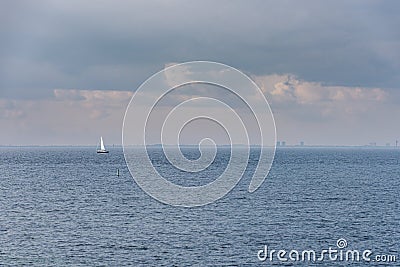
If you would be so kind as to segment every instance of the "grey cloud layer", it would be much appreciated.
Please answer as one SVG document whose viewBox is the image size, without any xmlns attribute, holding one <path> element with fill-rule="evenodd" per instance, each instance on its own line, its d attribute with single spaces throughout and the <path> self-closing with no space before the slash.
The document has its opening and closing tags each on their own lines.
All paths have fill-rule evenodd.
<svg viewBox="0 0 400 267">
<path fill-rule="evenodd" d="M 223 62 L 255 75 L 292 73 L 305 80 L 335 85 L 392 88 L 397 88 L 400 81 L 400 36 L 399 32 L 400 18 L 396 12 L 400 6 L 398 1 L 244 1 L 230 2 L 226 1 L 210 2 L 169 1 L 139 2 L 118 1 L 100 2 L 64 1 L 5 1 L 0 4 L 0 31 L 2 38 L 0 45 L 0 97 L 26 97 L 31 98 L 49 96 L 54 88 L 106 89 L 133 90 L 149 76 L 162 68 L 167 62 L 180 62 L 199 59 Z"/>
</svg>

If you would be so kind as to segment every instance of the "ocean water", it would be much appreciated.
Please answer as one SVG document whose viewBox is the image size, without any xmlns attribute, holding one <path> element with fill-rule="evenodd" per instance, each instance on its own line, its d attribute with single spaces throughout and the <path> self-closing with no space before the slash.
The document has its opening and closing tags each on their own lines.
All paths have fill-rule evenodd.
<svg viewBox="0 0 400 267">
<path fill-rule="evenodd" d="M 337 239 L 344 238 L 347 242 L 347 249 L 370 250 L 376 255 L 397 255 L 397 262 L 387 263 L 381 266 L 400 266 L 399 244 L 400 238 L 400 149 L 338 148 L 278 148 L 270 173 L 262 186 L 254 193 L 247 192 L 255 160 L 250 161 L 248 169 L 238 185 L 226 196 L 214 203 L 202 207 L 190 208 L 172 207 L 156 201 L 140 189 L 131 177 L 120 148 L 112 148 L 109 154 L 96 154 L 93 148 L 66 147 L 62 148 L 12 148 L 0 147 L 0 266 L 269 266 L 273 265 L 296 266 L 380 266 L 377 262 L 358 262 L 334 261 L 309 262 L 268 260 L 261 262 L 256 255 L 266 244 L 270 250 L 319 250 L 337 247 Z M 158 150 L 154 149 L 150 154 L 158 169 L 176 183 L 184 185 L 197 185 L 211 181 L 214 173 L 222 172 L 229 156 L 228 151 L 219 151 L 213 166 L 206 172 L 193 176 L 178 172 L 169 166 Z M 187 150 L 186 154 L 194 159 L 198 156 L 198 150 Z M 253 151 L 252 157 L 257 156 L 257 151 Z M 120 170 L 120 177 L 115 174 Z"/>
</svg>

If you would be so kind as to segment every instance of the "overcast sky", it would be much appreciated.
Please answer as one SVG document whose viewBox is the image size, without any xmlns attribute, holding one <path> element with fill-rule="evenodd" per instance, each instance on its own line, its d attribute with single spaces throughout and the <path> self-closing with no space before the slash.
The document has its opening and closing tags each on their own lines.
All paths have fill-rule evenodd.
<svg viewBox="0 0 400 267">
<path fill-rule="evenodd" d="M 239 69 L 254 79 L 263 91 L 271 105 L 277 125 L 278 139 L 294 144 L 304 140 L 306 144 L 328 144 L 361 145 L 373 142 L 383 145 L 400 140 L 400 15 L 400 2 L 395 1 L 154 1 L 21 1 L 0 1 L 0 145 L 57 144 L 96 144 L 99 134 L 103 135 L 107 143 L 120 144 L 123 115 L 133 91 L 150 76 L 171 63 L 198 60 L 207 60 L 221 62 Z"/>
</svg>

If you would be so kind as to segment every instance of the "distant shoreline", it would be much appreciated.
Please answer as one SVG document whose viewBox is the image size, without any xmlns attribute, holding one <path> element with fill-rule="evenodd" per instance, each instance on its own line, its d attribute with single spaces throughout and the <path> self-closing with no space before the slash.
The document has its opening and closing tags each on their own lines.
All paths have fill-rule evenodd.
<svg viewBox="0 0 400 267">
<path fill-rule="evenodd" d="M 400 146 L 383 146 L 375 145 L 377 146 L 365 145 L 306 145 L 302 146 L 298 145 L 287 145 L 283 146 L 276 146 L 276 149 L 281 149 L 294 148 L 298 149 L 307 148 L 359 148 L 380 149 L 400 149 Z M 96 145 L 0 145 L 0 148 L 96 148 Z M 194 144 L 192 145 L 180 145 L 180 147 L 185 148 L 196 148 L 199 146 Z M 163 147 L 159 144 L 152 144 L 145 147 L 150 148 L 160 148 Z M 122 148 L 122 145 L 110 145 L 106 148 Z M 227 148 L 231 145 L 217 145 L 217 147 L 222 148 Z M 251 148 L 259 148 L 262 146 L 257 145 L 250 145 Z M 246 147 L 246 145 L 233 145 L 236 147 Z M 131 145 L 130 147 L 142 147 L 139 145 Z M 263 146 L 265 148 L 273 148 L 270 146 Z M 172 147 L 172 145 L 166 145 L 166 147 Z M 212 146 L 204 146 L 207 147 L 214 147 Z"/>
</svg>

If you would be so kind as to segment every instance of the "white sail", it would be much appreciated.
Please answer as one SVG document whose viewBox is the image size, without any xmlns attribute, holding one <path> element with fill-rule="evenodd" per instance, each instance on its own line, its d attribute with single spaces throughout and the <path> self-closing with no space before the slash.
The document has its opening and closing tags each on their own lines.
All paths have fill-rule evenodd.
<svg viewBox="0 0 400 267">
<path fill-rule="evenodd" d="M 96 153 L 106 153 L 110 152 L 106 150 L 104 144 L 102 136 L 101 135 L 100 144 L 100 149 L 96 151 L 98 152 Z"/>
<path fill-rule="evenodd" d="M 105 148 L 102 136 L 101 138 L 100 149 L 104 151 L 105 151 Z"/>
</svg>

